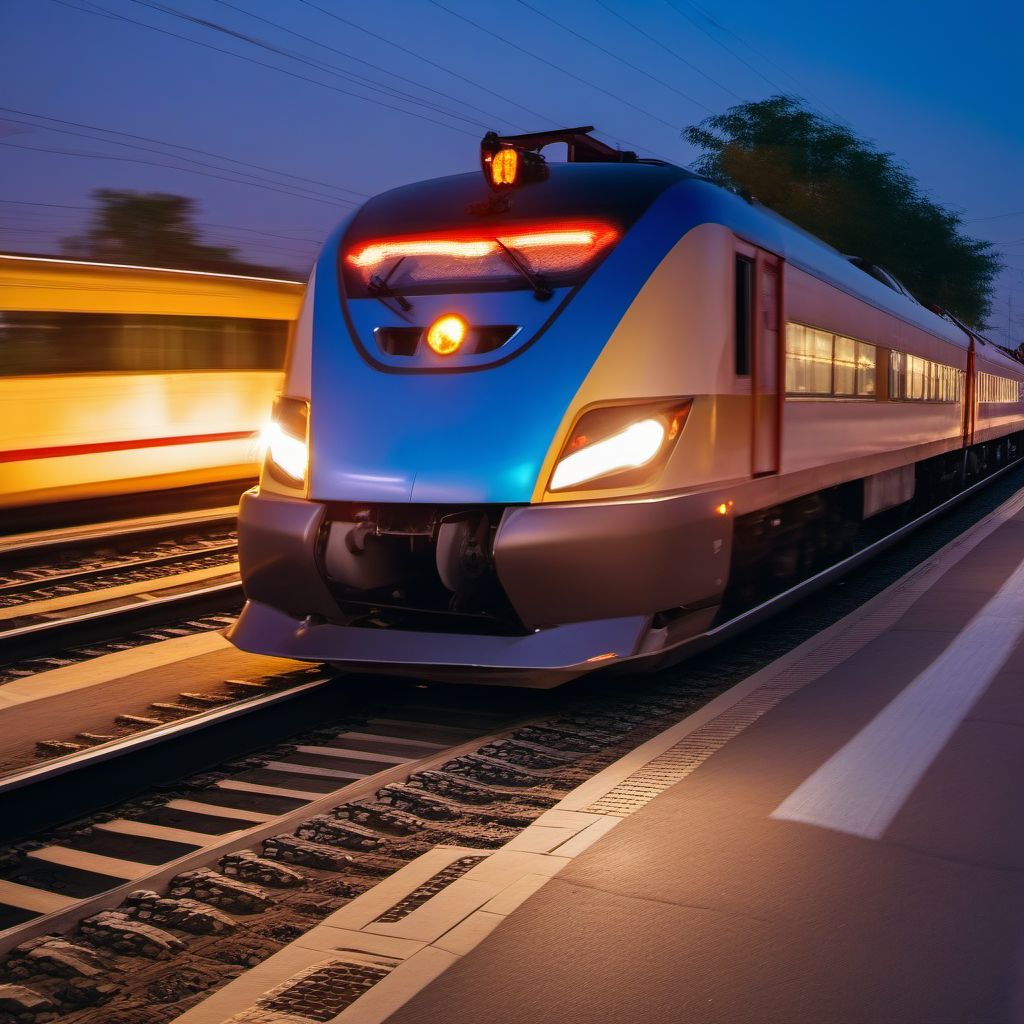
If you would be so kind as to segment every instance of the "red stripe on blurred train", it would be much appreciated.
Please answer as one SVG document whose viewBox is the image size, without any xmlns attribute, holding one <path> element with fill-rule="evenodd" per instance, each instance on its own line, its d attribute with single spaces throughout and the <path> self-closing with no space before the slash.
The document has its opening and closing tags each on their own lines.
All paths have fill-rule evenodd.
<svg viewBox="0 0 1024 1024">
<path fill-rule="evenodd" d="M 0 490 L 0 508 L 255 477 L 260 456 L 258 437 L 281 381 L 289 330 L 298 312 L 302 286 L 296 282 L 217 274 L 0 255 Z"/>
</svg>

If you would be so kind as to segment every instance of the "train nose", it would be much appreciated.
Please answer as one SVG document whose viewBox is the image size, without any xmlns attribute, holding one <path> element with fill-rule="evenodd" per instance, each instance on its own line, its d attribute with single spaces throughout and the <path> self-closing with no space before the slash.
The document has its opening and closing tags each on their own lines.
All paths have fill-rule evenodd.
<svg viewBox="0 0 1024 1024">
<path fill-rule="evenodd" d="M 545 302 L 519 291 L 438 296 L 420 294 L 405 315 L 373 299 L 350 300 L 334 314 L 329 306 L 320 310 L 316 336 L 337 339 L 315 349 L 312 379 L 310 496 L 320 500 L 439 504 L 530 503 L 545 455 L 591 360 L 579 351 L 581 343 L 593 345 L 595 337 L 564 331 L 559 314 L 571 296 L 557 293 Z M 451 352 L 437 352 L 455 338 L 440 331 L 431 346 L 431 330 L 457 315 L 464 328 Z M 339 399 L 338 381 L 345 381 L 343 400 Z"/>
</svg>

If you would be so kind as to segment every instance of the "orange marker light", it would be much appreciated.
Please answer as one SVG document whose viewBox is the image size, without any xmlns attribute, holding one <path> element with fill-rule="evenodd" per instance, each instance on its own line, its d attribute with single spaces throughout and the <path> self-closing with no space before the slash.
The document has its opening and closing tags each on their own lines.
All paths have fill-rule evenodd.
<svg viewBox="0 0 1024 1024">
<path fill-rule="evenodd" d="M 729 501 L 720 503 L 716 508 L 717 513 L 722 516 L 727 516 L 732 510 L 734 503 L 731 499 Z"/>
<path fill-rule="evenodd" d="M 491 163 L 491 179 L 494 186 L 507 186 L 515 184 L 518 175 L 519 163 L 519 154 L 514 148 L 503 148 L 494 153 Z"/>
<path fill-rule="evenodd" d="M 440 317 L 428 328 L 426 337 L 427 343 L 431 350 L 439 355 L 451 355 L 459 349 L 465 340 L 468 330 L 468 325 L 465 319 L 455 314 L 447 314 Z"/>
</svg>

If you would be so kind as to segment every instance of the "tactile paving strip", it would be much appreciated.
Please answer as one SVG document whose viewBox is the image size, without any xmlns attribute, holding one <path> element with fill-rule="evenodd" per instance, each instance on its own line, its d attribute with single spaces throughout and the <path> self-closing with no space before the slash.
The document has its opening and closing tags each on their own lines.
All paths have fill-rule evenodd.
<svg viewBox="0 0 1024 1024">
<path fill-rule="evenodd" d="M 264 995 L 254 1007 L 230 1018 L 226 1024 L 284 1024 L 288 1022 L 315 1022 L 322 1024 L 332 1020 L 374 985 L 388 975 L 398 963 L 382 957 L 376 962 L 353 958 L 332 960 L 309 968 Z"/>
<path fill-rule="evenodd" d="M 990 518 L 985 528 L 967 534 L 951 553 L 954 557 L 928 560 L 883 594 L 885 600 L 869 603 L 866 613 L 847 625 L 842 631 L 827 630 L 818 644 L 795 663 L 788 657 L 783 657 L 774 674 L 754 691 L 633 773 L 587 807 L 588 812 L 626 817 L 689 775 L 733 738 L 787 697 L 825 675 L 896 623 L 923 594 L 950 568 L 1024 506 L 1024 495 L 1006 503 L 1001 514 Z"/>
<path fill-rule="evenodd" d="M 439 892 L 465 874 L 476 865 L 486 858 L 482 856 L 467 856 L 458 859 L 434 875 L 395 904 L 375 920 L 380 923 L 393 923 L 401 920 L 422 905 Z"/>
</svg>

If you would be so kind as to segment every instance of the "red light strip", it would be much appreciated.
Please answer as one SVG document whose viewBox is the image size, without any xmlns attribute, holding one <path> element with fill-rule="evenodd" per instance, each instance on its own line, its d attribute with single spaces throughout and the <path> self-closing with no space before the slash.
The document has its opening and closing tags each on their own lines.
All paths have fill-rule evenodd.
<svg viewBox="0 0 1024 1024">
<path fill-rule="evenodd" d="M 252 431 L 235 432 L 140 439 L 15 450 L 0 451 L 0 463 L 5 463 L 109 452 L 234 440 L 253 439 L 259 433 Z"/>
<path fill-rule="evenodd" d="M 619 237 L 617 230 L 609 225 L 600 223 L 578 224 L 567 223 L 490 236 L 465 233 L 384 239 L 365 244 L 347 256 L 348 263 L 361 268 L 373 268 L 390 259 L 412 256 L 446 256 L 461 259 L 478 259 L 500 252 L 499 242 L 511 249 L 573 248 L 596 253 Z"/>
</svg>

